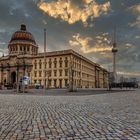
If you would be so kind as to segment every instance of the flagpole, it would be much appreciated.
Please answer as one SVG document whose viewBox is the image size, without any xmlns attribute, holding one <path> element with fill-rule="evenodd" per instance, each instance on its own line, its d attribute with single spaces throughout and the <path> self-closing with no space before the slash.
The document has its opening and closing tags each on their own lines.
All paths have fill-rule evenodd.
<svg viewBox="0 0 140 140">
<path fill-rule="evenodd" d="M 46 27 L 44 30 L 44 94 L 46 94 Z"/>
</svg>

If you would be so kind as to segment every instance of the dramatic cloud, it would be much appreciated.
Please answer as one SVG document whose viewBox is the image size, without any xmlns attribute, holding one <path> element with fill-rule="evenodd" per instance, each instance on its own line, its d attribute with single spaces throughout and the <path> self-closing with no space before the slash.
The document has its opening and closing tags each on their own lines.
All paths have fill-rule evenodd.
<svg viewBox="0 0 140 140">
<path fill-rule="evenodd" d="M 110 2 L 107 2 L 103 4 L 99 4 L 94 0 L 84 0 L 83 6 L 81 7 L 73 2 L 69 0 L 57 0 L 59 1 L 47 2 L 42 1 L 38 3 L 38 6 L 39 8 L 50 16 L 56 18 L 60 18 L 62 20 L 66 21 L 70 24 L 73 24 L 77 22 L 78 21 L 82 21 L 82 22 L 86 27 L 88 23 L 87 21 L 89 18 L 94 19 L 92 18 L 96 18 L 103 14 L 107 14 L 110 8 Z"/>
<path fill-rule="evenodd" d="M 137 26 L 139 29 L 140 27 L 140 3 L 138 4 L 133 6 L 128 9 L 132 10 L 136 15 L 138 15 L 135 22 L 131 23 L 128 24 L 132 27 Z"/>
<path fill-rule="evenodd" d="M 140 26 L 140 1 L 138 0 L 21 0 L 23 1 L 15 0 L 0 0 L 0 55 L 7 54 L 8 52 L 7 47 L 10 39 L 12 35 L 15 31 L 19 30 L 21 22 L 27 24 L 27 30 L 33 34 L 37 43 L 39 46 L 39 51 L 42 52 L 43 50 L 43 29 L 46 28 L 47 30 L 47 51 L 62 50 L 71 48 L 79 53 L 92 60 L 102 65 L 106 68 L 112 67 L 112 55 L 111 50 L 112 44 L 111 40 L 113 33 L 113 29 L 116 24 L 117 28 L 117 42 L 118 52 L 116 57 L 117 61 L 117 71 L 132 73 L 136 73 L 140 71 L 140 28 L 136 28 Z M 89 28 L 85 28 L 86 25 Z M 130 28 L 131 25 L 134 28 Z"/>
<path fill-rule="evenodd" d="M 111 42 L 108 37 L 108 33 L 104 33 L 101 35 L 96 37 L 96 41 L 95 39 L 96 43 L 95 41 L 94 44 L 91 44 L 90 41 L 92 41 L 92 38 L 88 37 L 82 37 L 79 33 L 75 35 L 74 35 L 72 40 L 69 41 L 70 45 L 73 46 L 78 46 L 82 47 L 80 48 L 83 53 L 87 53 L 98 52 L 102 52 L 102 54 L 106 52 L 111 51 L 111 49 L 112 49 L 110 45 Z"/>
</svg>

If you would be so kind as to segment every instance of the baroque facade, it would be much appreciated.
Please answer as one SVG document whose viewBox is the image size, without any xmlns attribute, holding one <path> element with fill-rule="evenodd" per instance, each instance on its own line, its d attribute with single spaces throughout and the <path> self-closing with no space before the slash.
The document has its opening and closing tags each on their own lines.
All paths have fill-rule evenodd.
<svg viewBox="0 0 140 140">
<path fill-rule="evenodd" d="M 10 41 L 8 46 L 9 54 L 0 58 L 0 80 L 1 84 L 12 84 L 16 83 L 20 81 L 24 75 L 26 75 L 30 77 L 30 84 L 33 85 L 37 83 L 44 85 L 44 83 L 50 88 L 64 88 L 74 84 L 75 87 L 82 88 L 100 88 L 107 87 L 108 83 L 108 74 L 107 70 L 103 68 L 98 64 L 91 61 L 85 57 L 70 49 L 71 50 L 64 50 L 60 51 L 48 52 L 46 54 L 46 61 L 44 64 L 44 53 L 38 53 L 38 46 L 32 34 L 26 30 L 26 26 L 22 24 L 20 30 L 14 33 Z"/>
</svg>

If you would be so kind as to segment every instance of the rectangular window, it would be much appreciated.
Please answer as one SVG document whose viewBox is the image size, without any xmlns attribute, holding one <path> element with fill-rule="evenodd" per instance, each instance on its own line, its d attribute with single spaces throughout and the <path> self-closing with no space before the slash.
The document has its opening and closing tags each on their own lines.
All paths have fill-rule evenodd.
<svg viewBox="0 0 140 140">
<path fill-rule="evenodd" d="M 47 67 L 47 63 L 45 63 L 45 70 Z"/>
<path fill-rule="evenodd" d="M 65 61 L 65 67 L 68 67 L 68 61 Z"/>
<path fill-rule="evenodd" d="M 55 61 L 54 66 L 55 69 L 57 67 L 57 63 Z"/>
<path fill-rule="evenodd" d="M 54 71 L 54 75 L 56 78 L 57 74 L 57 71 L 55 69 Z"/>
<path fill-rule="evenodd" d="M 65 76 L 68 76 L 68 70 L 65 70 Z"/>
<path fill-rule="evenodd" d="M 37 77 L 37 72 L 35 70 L 34 75 L 34 77 Z"/>
<path fill-rule="evenodd" d="M 65 79 L 65 85 L 67 88 L 68 84 L 68 79 Z"/>
<path fill-rule="evenodd" d="M 54 83 L 54 87 L 58 86 L 56 84 L 57 82 L 55 78 Z"/>
<path fill-rule="evenodd" d="M 39 84 L 41 85 L 41 81 L 43 80 L 39 80 Z"/>
<path fill-rule="evenodd" d="M 30 49 L 28 45 L 27 48 L 28 53 Z"/>
<path fill-rule="evenodd" d="M 49 71 L 49 77 L 51 77 L 51 71 Z"/>
<path fill-rule="evenodd" d="M 51 68 L 51 62 L 49 62 L 49 68 Z"/>
<path fill-rule="evenodd" d="M 39 64 L 39 69 L 42 69 L 42 63 L 40 59 Z"/>
<path fill-rule="evenodd" d="M 42 64 L 40 62 L 39 64 L 39 69 L 43 68 L 42 67 Z"/>
<path fill-rule="evenodd" d="M 45 78 L 47 76 L 47 72 L 45 70 Z"/>
<path fill-rule="evenodd" d="M 62 70 L 60 70 L 60 76 L 62 76 Z"/>
<path fill-rule="evenodd" d="M 48 84 L 50 88 L 51 85 L 51 80 L 49 78 Z"/>
<path fill-rule="evenodd" d="M 34 80 L 34 84 L 38 83 L 37 82 L 37 80 Z"/>
<path fill-rule="evenodd" d="M 60 62 L 60 68 L 62 68 L 62 62 Z"/>
<path fill-rule="evenodd" d="M 37 63 L 34 64 L 35 69 L 37 69 Z"/>
</svg>

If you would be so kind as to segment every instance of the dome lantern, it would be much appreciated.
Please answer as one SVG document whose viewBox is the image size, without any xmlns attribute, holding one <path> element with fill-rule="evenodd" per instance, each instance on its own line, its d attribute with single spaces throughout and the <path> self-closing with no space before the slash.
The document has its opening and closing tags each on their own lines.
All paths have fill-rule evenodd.
<svg viewBox="0 0 140 140">
<path fill-rule="evenodd" d="M 22 31 L 26 31 L 26 25 L 25 24 L 21 24 L 21 26 L 20 30 Z"/>
</svg>

